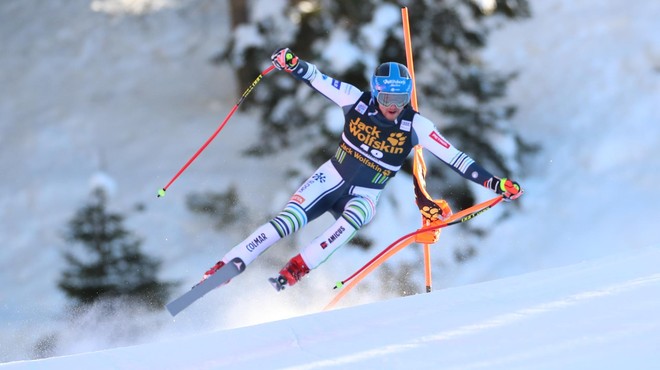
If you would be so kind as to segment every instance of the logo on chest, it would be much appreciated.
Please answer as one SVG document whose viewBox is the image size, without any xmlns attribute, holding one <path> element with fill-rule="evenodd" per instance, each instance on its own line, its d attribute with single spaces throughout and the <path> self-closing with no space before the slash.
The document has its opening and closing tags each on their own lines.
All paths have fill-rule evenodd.
<svg viewBox="0 0 660 370">
<path fill-rule="evenodd" d="M 366 151 L 373 154 L 372 149 L 383 153 L 396 154 L 401 154 L 405 152 L 403 147 L 408 137 L 402 132 L 387 132 L 383 133 L 383 130 L 374 125 L 366 124 L 357 117 L 357 118 L 350 120 L 348 127 L 351 135 L 361 143 L 360 147 Z M 375 156 L 379 158 L 383 156 Z"/>
</svg>

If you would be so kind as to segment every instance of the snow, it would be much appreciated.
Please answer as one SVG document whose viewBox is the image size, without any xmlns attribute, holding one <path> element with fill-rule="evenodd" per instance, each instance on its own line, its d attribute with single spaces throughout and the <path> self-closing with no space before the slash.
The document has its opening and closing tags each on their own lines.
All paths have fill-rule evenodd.
<svg viewBox="0 0 660 370">
<path fill-rule="evenodd" d="M 483 369 L 496 370 L 533 369 L 656 369 L 660 355 L 660 318 L 657 314 L 660 303 L 660 248 L 649 248 L 609 256 L 600 259 L 493 281 L 348 308 L 313 314 L 246 327 L 166 340 L 135 346 L 40 360 L 0 364 L 1 369 L 56 370 L 90 368 L 99 369 L 219 369 L 223 368 L 308 370 L 319 369 Z"/>
<path fill-rule="evenodd" d="M 226 2 L 184 1 L 139 1 L 0 1 L 0 34 L 3 53 L 0 63 L 0 235 L 4 239 L 0 254 L 0 362 L 33 359 L 35 343 L 52 333 L 59 334 L 58 358 L 3 364 L 3 368 L 214 368 L 225 362 L 261 368 L 359 368 L 384 367 L 472 369 L 649 368 L 658 362 L 658 270 L 660 237 L 655 210 L 660 172 L 660 22 L 660 2 L 578 1 L 532 1 L 533 19 L 510 24 L 493 33 L 483 59 L 497 70 L 521 72 L 509 88 L 507 99 L 519 108 L 512 122 L 525 138 L 544 146 L 519 179 L 527 192 L 518 204 L 504 204 L 469 222 L 491 231 L 480 241 L 456 228 L 445 229 L 434 251 L 434 293 L 395 299 L 371 291 L 377 284 L 365 280 L 365 291 L 346 300 L 344 309 L 319 314 L 320 308 L 332 298 L 334 281 L 346 277 L 375 254 L 344 248 L 297 287 L 277 296 L 264 282 L 272 269 L 328 223 L 323 217 L 276 251 L 265 254 L 238 279 L 173 321 L 164 313 L 116 318 L 117 325 L 101 320 L 103 312 L 93 311 L 74 324 L 62 317 L 66 300 L 55 284 L 64 265 L 59 252 L 65 247 L 61 234 L 66 222 L 88 197 L 90 184 L 113 189 L 112 209 L 128 212 L 129 227 L 145 238 L 144 251 L 164 259 L 163 278 L 181 280 L 184 289 L 255 225 L 247 224 L 220 233 L 184 208 L 186 192 L 223 189 L 236 184 L 256 223 L 281 207 L 299 182 L 269 165 L 283 158 L 239 158 L 240 151 L 256 142 L 255 119 L 248 109 L 236 113 L 221 134 L 161 199 L 155 195 L 213 131 L 236 102 L 236 87 L 229 69 L 208 64 L 229 37 Z M 382 247 L 419 226 L 409 179 L 398 175 L 383 197 L 376 219 L 363 232 Z M 478 244 L 478 256 L 461 265 L 453 261 L 452 248 Z M 413 248 L 393 258 L 410 263 L 419 262 L 419 250 Z M 397 197 L 399 206 L 385 200 Z"/>
</svg>

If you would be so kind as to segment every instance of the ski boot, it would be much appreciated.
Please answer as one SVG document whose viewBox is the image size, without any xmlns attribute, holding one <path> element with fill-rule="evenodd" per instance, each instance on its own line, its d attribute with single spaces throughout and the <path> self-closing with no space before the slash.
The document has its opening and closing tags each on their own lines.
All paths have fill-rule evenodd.
<svg viewBox="0 0 660 370">
<path fill-rule="evenodd" d="M 269 278 L 269 281 L 277 291 L 283 290 L 287 285 L 292 286 L 296 284 L 301 278 L 307 274 L 310 270 L 305 263 L 302 258 L 300 254 L 298 254 L 289 261 L 283 269 L 279 272 L 279 276 L 275 278 Z"/>
</svg>

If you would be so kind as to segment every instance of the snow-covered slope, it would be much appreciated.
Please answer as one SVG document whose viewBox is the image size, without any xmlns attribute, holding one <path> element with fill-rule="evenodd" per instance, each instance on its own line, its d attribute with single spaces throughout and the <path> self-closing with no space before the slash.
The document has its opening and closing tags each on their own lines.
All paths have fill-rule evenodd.
<svg viewBox="0 0 660 370">
<path fill-rule="evenodd" d="M 650 248 L 632 251 L 574 265 L 425 294 L 299 317 L 231 330 L 179 338 L 137 346 L 42 360 L 0 364 L 2 370 L 137 369 L 297 369 L 477 369 L 500 370 L 586 369 L 613 370 L 625 369 L 646 370 L 657 369 L 660 357 L 660 248 Z"/>
</svg>

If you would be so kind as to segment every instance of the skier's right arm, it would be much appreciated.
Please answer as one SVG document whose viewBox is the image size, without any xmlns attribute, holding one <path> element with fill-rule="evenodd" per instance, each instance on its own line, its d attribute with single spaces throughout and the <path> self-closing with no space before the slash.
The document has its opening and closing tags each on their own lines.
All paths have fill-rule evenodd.
<svg viewBox="0 0 660 370">
<path fill-rule="evenodd" d="M 280 48 L 273 53 L 271 57 L 272 63 L 278 70 L 282 70 L 289 73 L 295 78 L 306 83 L 314 89 L 341 107 L 352 106 L 361 96 L 362 92 L 354 86 L 344 82 L 336 80 L 319 72 L 315 65 L 307 62 L 299 58 L 288 48 Z"/>
</svg>

